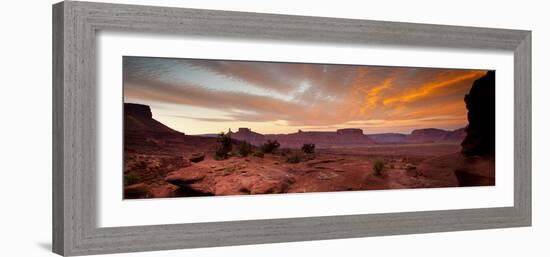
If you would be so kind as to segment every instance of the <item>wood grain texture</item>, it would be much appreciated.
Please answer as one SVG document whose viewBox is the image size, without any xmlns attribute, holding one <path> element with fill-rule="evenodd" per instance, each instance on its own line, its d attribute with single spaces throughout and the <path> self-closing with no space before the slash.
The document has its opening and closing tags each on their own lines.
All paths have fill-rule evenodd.
<svg viewBox="0 0 550 257">
<path fill-rule="evenodd" d="M 64 5 L 61 3 L 54 5 L 52 15 L 53 19 L 52 28 L 52 33 L 54 36 L 52 42 L 52 53 L 53 51 L 52 62 L 53 71 L 52 78 L 52 135 L 52 151 L 53 155 L 52 160 L 52 180 L 53 184 L 52 197 L 52 222 L 53 226 L 52 233 L 53 242 L 52 247 L 53 251 L 59 253 L 63 254 L 63 247 L 66 243 L 64 240 L 65 236 L 64 219 L 64 182 L 63 165 L 64 151 L 63 144 L 64 140 L 63 117 L 63 91 L 64 65 L 63 67 L 64 53 Z"/>
<path fill-rule="evenodd" d="M 53 251 L 62 255 L 78 255 L 250 244 L 404 234 L 527 226 L 531 224 L 531 34 L 527 31 L 358 20 L 234 12 L 66 1 L 53 6 L 53 222 Z M 336 43 L 359 45 L 379 44 L 419 47 L 452 48 L 514 51 L 515 115 L 515 164 L 514 207 L 378 214 L 259 220 L 105 228 L 96 227 L 96 214 L 97 112 L 96 99 L 96 32 L 101 30 L 135 32 L 165 33 L 201 37 L 225 37 L 246 40 L 279 40 L 295 42 Z"/>
</svg>

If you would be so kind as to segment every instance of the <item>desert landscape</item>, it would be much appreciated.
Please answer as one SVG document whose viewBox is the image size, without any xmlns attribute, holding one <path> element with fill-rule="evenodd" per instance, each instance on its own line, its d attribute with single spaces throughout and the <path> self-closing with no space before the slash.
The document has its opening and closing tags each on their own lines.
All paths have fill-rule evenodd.
<svg viewBox="0 0 550 257">
<path fill-rule="evenodd" d="M 409 133 L 390 132 L 386 133 L 370 133 L 367 129 L 350 127 L 318 130 L 299 130 L 283 133 L 259 133 L 252 127 L 234 127 L 218 133 L 188 134 L 172 128 L 155 119 L 150 106 L 139 103 L 124 103 L 124 199 L 289 193 L 327 192 L 344 191 L 475 186 L 490 186 L 495 184 L 494 125 L 494 71 L 489 71 L 472 82 L 461 100 L 467 115 L 464 126 L 453 129 L 445 129 L 430 127 L 412 129 Z"/>
</svg>

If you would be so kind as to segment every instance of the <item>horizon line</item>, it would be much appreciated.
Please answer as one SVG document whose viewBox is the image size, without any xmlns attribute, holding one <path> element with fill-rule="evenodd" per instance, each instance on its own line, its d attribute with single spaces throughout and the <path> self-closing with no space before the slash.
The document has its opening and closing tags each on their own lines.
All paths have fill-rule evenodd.
<svg viewBox="0 0 550 257">
<path fill-rule="evenodd" d="M 311 130 L 305 131 L 307 130 L 298 129 L 298 131 L 289 133 L 261 133 L 254 130 L 250 128 L 244 127 L 239 127 L 248 129 L 252 132 L 257 133 L 263 135 L 286 135 L 300 133 L 316 132 L 335 133 L 339 130 L 350 129 L 360 129 L 363 135 L 370 135 L 391 134 L 395 134 L 410 135 L 413 131 L 417 130 L 421 130 L 434 129 L 446 131 L 451 132 L 461 129 L 465 129 L 468 125 L 463 126 L 452 129 L 445 129 L 441 128 L 429 127 L 424 128 L 414 129 L 407 133 L 399 132 L 393 132 L 371 133 L 364 133 L 364 129 L 358 128 L 343 128 L 327 131 Z M 223 133 L 229 133 L 230 127 L 227 131 L 223 131 L 207 133 L 195 134 L 190 134 L 174 129 L 175 130 L 186 135 L 192 136 L 211 135 Z M 233 133 L 237 133 L 239 128 L 235 131 L 230 131 Z"/>
</svg>

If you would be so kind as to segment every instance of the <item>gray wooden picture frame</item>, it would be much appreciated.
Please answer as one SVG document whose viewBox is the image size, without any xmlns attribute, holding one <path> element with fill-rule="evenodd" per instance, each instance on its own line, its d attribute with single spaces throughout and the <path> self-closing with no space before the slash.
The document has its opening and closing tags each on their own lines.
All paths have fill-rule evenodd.
<svg viewBox="0 0 550 257">
<path fill-rule="evenodd" d="M 531 222 L 531 31 L 434 25 L 376 21 L 235 12 L 66 1 L 53 5 L 53 252 L 63 255 L 78 255 L 251 244 L 434 232 L 530 226 Z M 247 39 L 342 43 L 364 45 L 370 44 L 514 51 L 514 157 L 514 206 L 509 207 L 336 216 L 182 224 L 101 228 L 96 225 L 96 104 L 96 33 L 102 30 L 128 32 L 168 33 L 182 35 L 225 37 Z"/>
</svg>

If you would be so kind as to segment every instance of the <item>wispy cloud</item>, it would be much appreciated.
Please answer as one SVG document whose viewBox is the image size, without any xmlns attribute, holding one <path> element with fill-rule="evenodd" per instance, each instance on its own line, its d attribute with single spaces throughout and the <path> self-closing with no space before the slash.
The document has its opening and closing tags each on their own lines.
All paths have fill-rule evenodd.
<svg viewBox="0 0 550 257">
<path fill-rule="evenodd" d="M 185 132 L 199 132 L 201 125 L 205 130 L 248 125 L 260 127 L 271 132 L 285 132 L 299 128 L 330 129 L 348 127 L 394 131 L 400 131 L 429 126 L 445 128 L 454 128 L 466 125 L 466 111 L 463 100 L 474 80 L 484 75 L 487 71 L 367 66 L 253 62 L 124 57 L 124 93 L 126 102 L 138 102 L 150 105 L 159 118 Z M 191 113 L 168 110 L 164 106 L 178 106 L 178 111 L 187 108 L 198 111 Z"/>
</svg>

